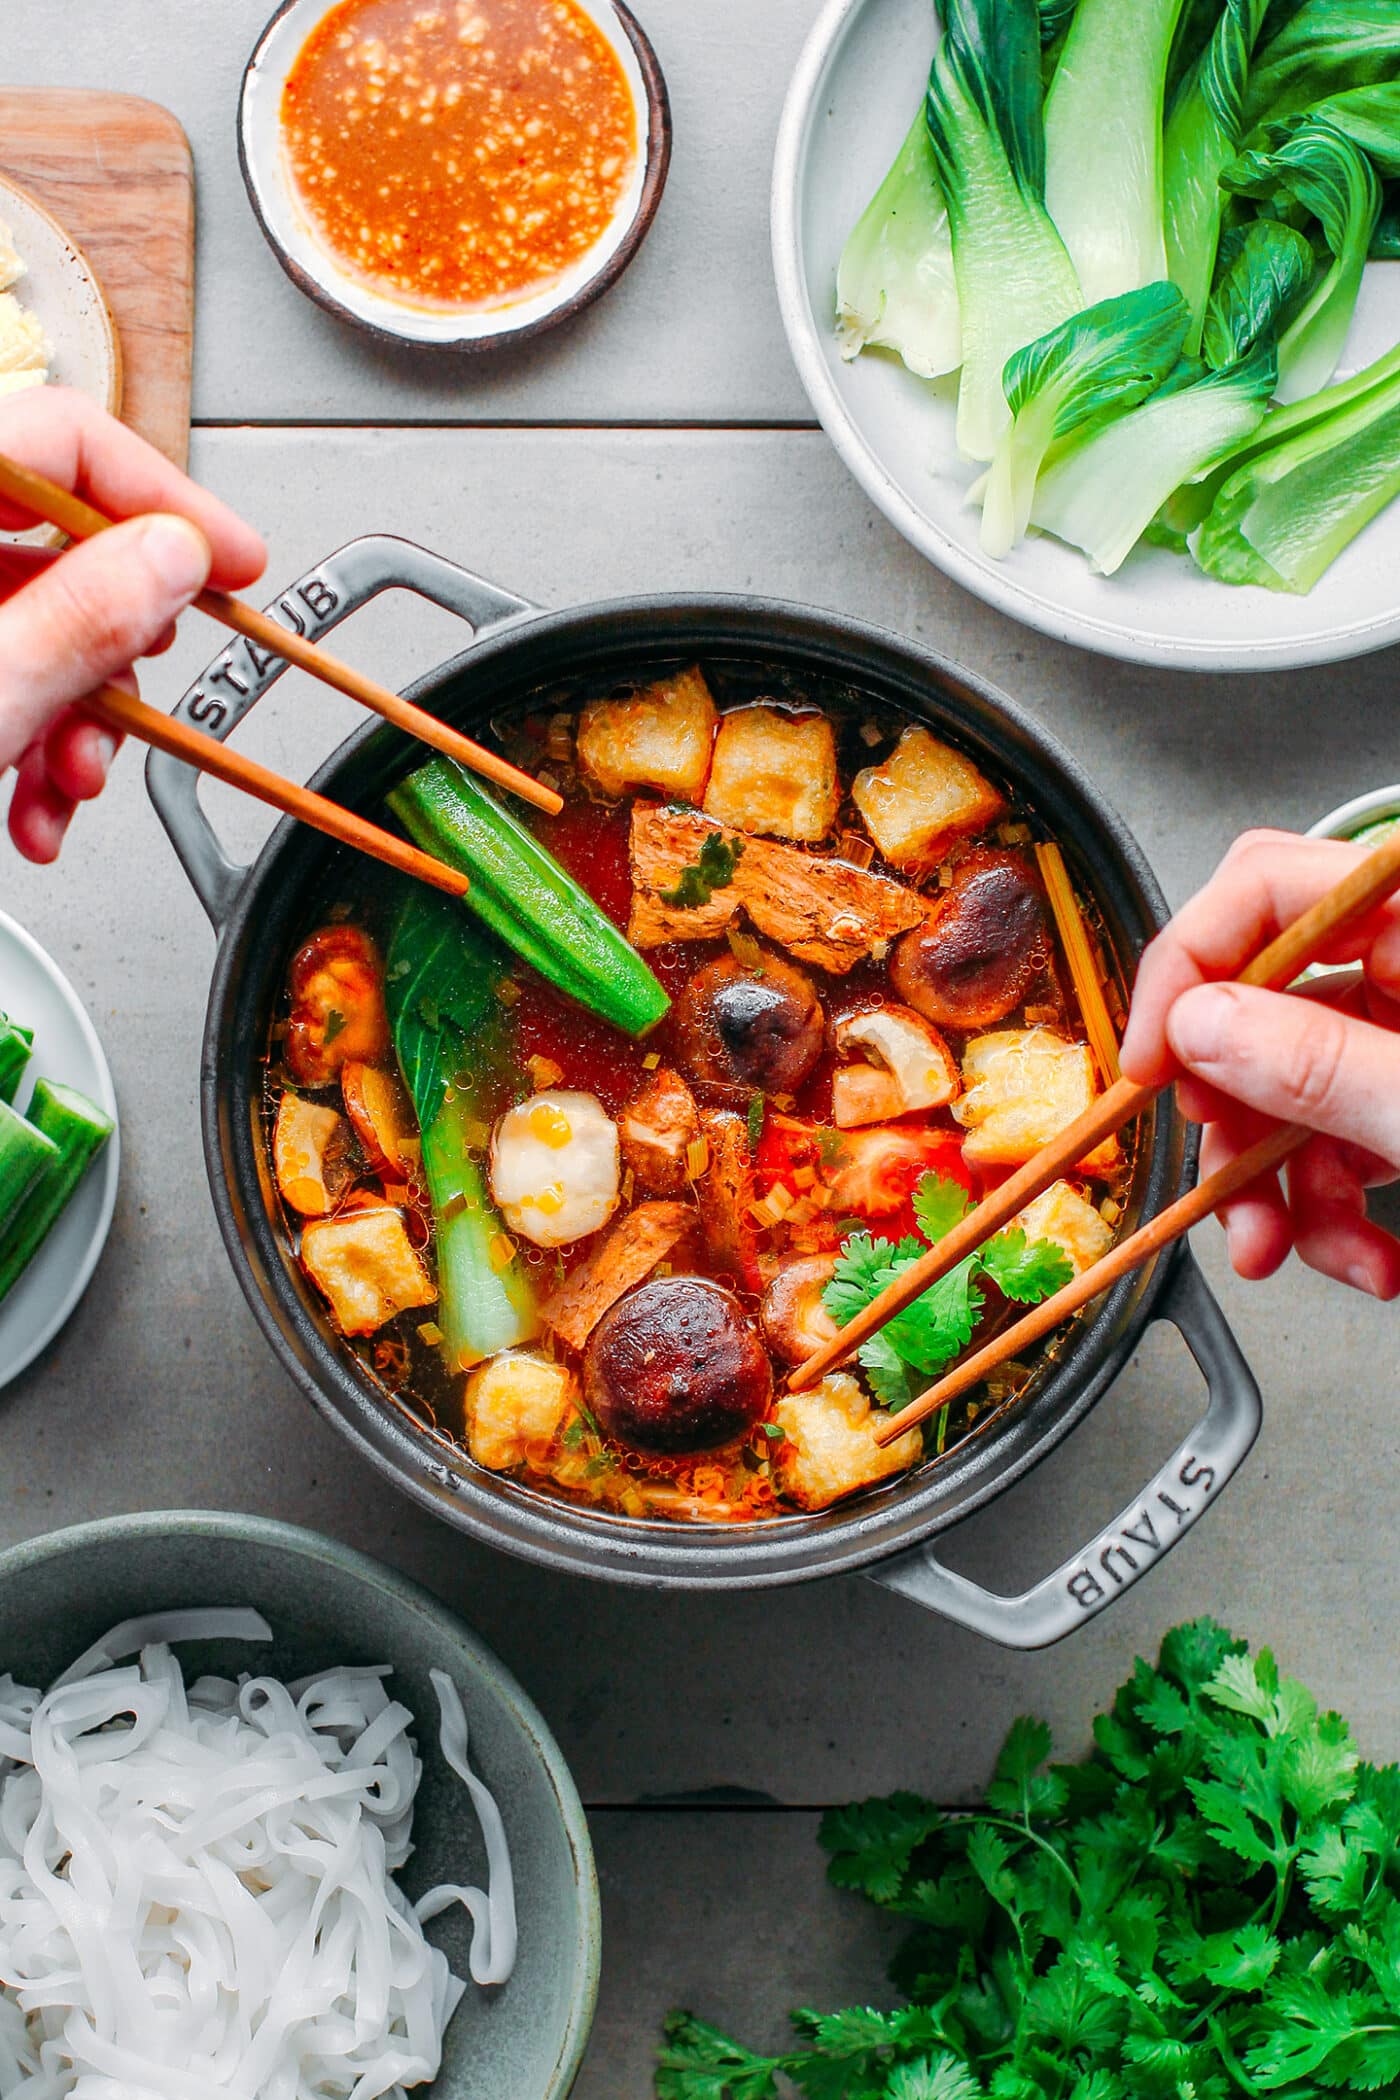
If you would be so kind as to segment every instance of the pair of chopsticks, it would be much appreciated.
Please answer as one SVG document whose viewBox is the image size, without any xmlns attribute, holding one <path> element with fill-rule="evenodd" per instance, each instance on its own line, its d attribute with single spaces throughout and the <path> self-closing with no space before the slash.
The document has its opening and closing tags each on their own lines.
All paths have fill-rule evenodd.
<svg viewBox="0 0 1400 2100">
<path fill-rule="evenodd" d="M 117 687 L 108 684 L 83 702 L 84 712 L 120 734 L 132 736 L 367 854 L 455 896 L 466 893 L 467 876 L 322 796 L 283 777 Z M 205 587 L 193 602 L 201 611 L 271 654 L 295 664 L 326 684 L 369 708 L 392 724 L 550 815 L 559 812 L 563 798 L 503 759 L 235 596 Z M 0 494 L 76 539 L 92 538 L 118 522 L 51 481 L 0 454 Z"/>
<path fill-rule="evenodd" d="M 1231 1197 L 1277 1167 L 1306 1142 L 1311 1133 L 1300 1127 L 1280 1125 L 1115 1247 L 1105 1257 L 968 1358 L 893 1416 L 880 1421 L 876 1439 L 885 1446 L 1021 1353 L 1124 1276 L 1143 1265 Z M 808 1389 L 995 1233 L 1007 1226 L 1027 1204 L 1148 1107 L 1162 1090 L 1120 1078 L 1078 1119 L 1014 1174 L 790 1375 L 793 1391 Z M 1366 859 L 1262 949 L 1238 974 L 1239 983 L 1283 990 L 1324 953 L 1331 940 L 1400 887 L 1400 838 L 1370 850 Z"/>
</svg>

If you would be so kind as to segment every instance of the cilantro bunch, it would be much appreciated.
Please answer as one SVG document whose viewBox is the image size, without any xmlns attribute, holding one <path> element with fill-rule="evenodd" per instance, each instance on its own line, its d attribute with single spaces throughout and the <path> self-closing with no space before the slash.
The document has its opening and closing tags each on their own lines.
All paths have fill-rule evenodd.
<svg viewBox="0 0 1400 2100">
<path fill-rule="evenodd" d="M 1050 1242 L 1029 1242 L 1020 1226 L 999 1234 L 949 1272 L 859 1348 L 857 1356 L 880 1403 L 895 1410 L 906 1405 L 923 1385 L 968 1346 L 985 1306 L 984 1282 L 991 1282 L 1008 1300 L 1027 1305 L 1038 1303 L 1070 1281 L 1074 1272 L 1062 1249 Z M 930 1172 L 923 1175 L 912 1194 L 913 1207 L 923 1238 L 913 1234 L 896 1243 L 861 1231 L 846 1238 L 833 1275 L 823 1292 L 824 1306 L 841 1327 L 969 1214 L 973 1202 L 964 1188 L 951 1178 Z"/>
<path fill-rule="evenodd" d="M 1400 2095 L 1400 1770 L 1360 1762 L 1344 1720 L 1319 1710 L 1306 1689 L 1207 1619 L 1168 1633 L 1155 1670 L 1142 1661 L 1095 1727 L 1096 1750 L 1080 1765 L 1048 1765 L 1049 1729 L 1025 1719 L 1011 1728 L 982 1810 L 949 1816 L 909 1793 L 828 1813 L 821 1830 L 831 1879 L 912 1923 L 890 1974 L 908 2001 L 897 2011 L 795 2012 L 797 2047 L 778 2058 L 756 2055 L 684 2011 L 670 2015 L 656 2079 L 657 2100 L 767 2100 L 794 2087 L 809 2100 L 1233 2100 L 1233 2096 Z"/>
</svg>

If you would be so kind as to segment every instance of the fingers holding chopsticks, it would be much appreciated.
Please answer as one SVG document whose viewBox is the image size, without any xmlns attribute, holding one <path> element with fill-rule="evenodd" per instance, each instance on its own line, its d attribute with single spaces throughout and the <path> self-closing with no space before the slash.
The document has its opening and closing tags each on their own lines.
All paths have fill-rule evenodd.
<svg viewBox="0 0 1400 2100">
<path fill-rule="evenodd" d="M 1158 1085 L 1188 1069 L 1168 1038 L 1167 1019 L 1179 1000 L 1196 987 L 1232 978 L 1270 938 L 1295 920 L 1368 856 L 1364 847 L 1337 841 L 1304 839 L 1290 833 L 1259 831 L 1246 834 L 1234 844 L 1211 880 L 1179 911 L 1146 950 L 1139 969 L 1122 1054 L 1123 1070 L 1140 1083 Z M 1400 1000 L 1400 898 L 1392 898 L 1354 923 L 1330 946 L 1325 959 L 1332 962 L 1364 961 L 1369 979 Z"/>
<path fill-rule="evenodd" d="M 8 825 L 19 852 L 38 863 L 55 860 L 77 805 L 100 793 L 121 739 L 82 711 L 82 699 L 106 683 L 119 681 L 134 690 L 129 667 L 169 646 L 176 619 L 210 578 L 229 584 L 249 583 L 262 571 L 264 552 L 260 536 L 138 438 L 82 397 L 59 389 L 34 389 L 0 405 L 0 450 L 101 501 L 126 522 L 59 555 L 30 549 L 0 549 L 0 768 L 17 767 Z M 29 515 L 0 501 L 0 528 L 32 524 Z"/>
<path fill-rule="evenodd" d="M 210 547 L 210 567 L 205 580 L 223 589 L 243 589 L 262 575 L 267 551 L 259 534 L 224 503 L 189 478 L 150 445 L 86 397 L 63 387 L 25 389 L 0 403 L 0 450 L 21 464 L 91 501 L 96 507 L 116 519 L 133 519 L 152 512 L 180 515 L 196 526 Z M 34 524 L 34 519 L 0 498 L 0 529 L 18 529 Z"/>
<path fill-rule="evenodd" d="M 1383 1299 L 1400 1295 L 1400 1244 L 1365 1215 L 1365 1189 L 1400 1174 L 1400 902 L 1393 898 L 1360 918 L 1332 944 L 1331 961 L 1359 960 L 1362 970 L 1336 985 L 1316 979 L 1301 996 L 1228 981 L 1259 945 L 1308 909 L 1345 874 L 1368 859 L 1365 848 L 1277 833 L 1254 833 L 1237 843 L 1211 882 L 1177 916 L 1144 956 L 1123 1048 L 1124 1071 L 1150 1084 L 1175 1076 L 1183 1112 L 1205 1126 L 1201 1172 L 1209 1174 L 1246 1149 L 1274 1122 L 1301 1124 L 1320 1134 L 1288 1164 L 1286 1189 L 1279 1176 L 1266 1177 L 1220 1206 L 1233 1264 L 1246 1277 L 1268 1276 L 1292 1251 L 1317 1271 Z"/>
</svg>

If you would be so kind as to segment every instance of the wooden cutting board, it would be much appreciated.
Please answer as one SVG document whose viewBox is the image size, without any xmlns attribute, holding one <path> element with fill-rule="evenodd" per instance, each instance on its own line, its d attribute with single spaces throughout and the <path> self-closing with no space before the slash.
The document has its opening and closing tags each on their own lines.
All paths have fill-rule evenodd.
<svg viewBox="0 0 1400 2100">
<path fill-rule="evenodd" d="M 123 419 L 178 464 L 186 464 L 189 435 L 193 316 L 194 182 L 190 144 L 173 114 L 144 98 L 93 90 L 0 87 L 0 168 L 48 209 L 86 256 L 96 272 L 118 328 L 123 356 Z"/>
</svg>

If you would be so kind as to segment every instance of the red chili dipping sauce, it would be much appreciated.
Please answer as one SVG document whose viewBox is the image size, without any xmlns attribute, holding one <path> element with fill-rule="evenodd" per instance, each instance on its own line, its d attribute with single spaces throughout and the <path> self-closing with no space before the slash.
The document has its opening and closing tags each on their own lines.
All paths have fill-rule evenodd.
<svg viewBox="0 0 1400 2100">
<path fill-rule="evenodd" d="M 339 0 L 307 39 L 285 84 L 281 113 L 286 152 L 304 207 L 340 263 L 375 289 L 418 305 L 452 307 L 501 305 L 552 282 L 595 243 L 613 218 L 638 153 L 638 110 L 618 59 L 600 29 L 574 0 Z"/>
</svg>

